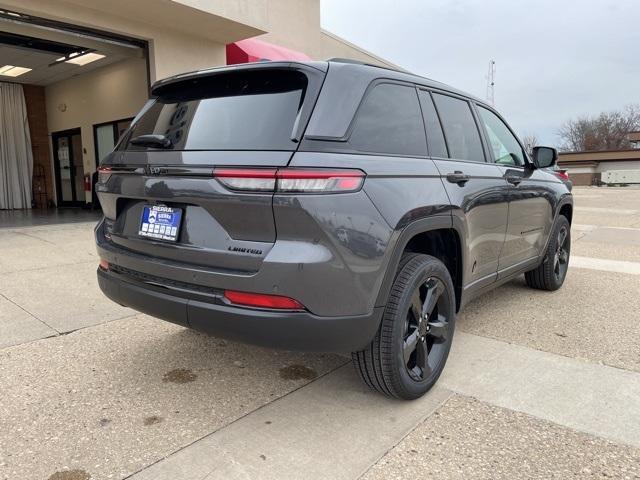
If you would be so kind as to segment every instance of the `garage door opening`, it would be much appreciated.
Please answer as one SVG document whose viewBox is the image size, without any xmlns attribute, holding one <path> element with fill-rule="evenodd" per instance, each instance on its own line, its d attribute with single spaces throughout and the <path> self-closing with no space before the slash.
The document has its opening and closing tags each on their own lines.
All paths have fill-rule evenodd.
<svg viewBox="0 0 640 480">
<path fill-rule="evenodd" d="M 98 207 L 93 191 L 95 173 L 101 158 L 111 151 L 119 137 L 148 98 L 149 84 L 148 48 L 146 42 L 38 18 L 0 10 L 0 140 L 5 146 L 0 152 L 0 206 L 0 210 L 39 208 Z"/>
</svg>

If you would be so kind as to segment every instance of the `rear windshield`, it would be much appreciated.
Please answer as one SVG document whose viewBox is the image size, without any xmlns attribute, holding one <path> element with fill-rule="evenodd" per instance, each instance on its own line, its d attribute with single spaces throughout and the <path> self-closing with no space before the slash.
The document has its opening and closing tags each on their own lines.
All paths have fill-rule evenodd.
<svg viewBox="0 0 640 480">
<path fill-rule="evenodd" d="M 151 147 L 130 144 L 132 139 L 142 135 L 164 135 L 172 141 L 167 150 L 288 150 L 296 148 L 292 135 L 297 117 L 302 106 L 307 86 L 307 78 L 302 72 L 288 70 L 261 70 L 227 73 L 184 81 L 161 88 L 155 101 L 132 126 L 121 148 L 128 150 L 145 150 Z"/>
</svg>

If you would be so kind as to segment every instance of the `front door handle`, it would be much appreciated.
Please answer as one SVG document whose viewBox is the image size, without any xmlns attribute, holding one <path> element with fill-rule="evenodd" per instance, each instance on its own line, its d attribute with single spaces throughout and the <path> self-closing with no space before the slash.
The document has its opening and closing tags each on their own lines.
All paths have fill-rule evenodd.
<svg viewBox="0 0 640 480">
<path fill-rule="evenodd" d="M 452 173 L 448 173 L 446 176 L 447 181 L 451 183 L 456 183 L 462 186 L 463 185 L 468 181 L 469 181 L 471 177 L 470 176 L 465 174 L 461 171 L 455 171 Z"/>
<path fill-rule="evenodd" d="M 523 179 L 521 176 L 515 175 L 509 175 L 505 176 L 506 181 L 516 186 L 521 183 Z"/>
</svg>

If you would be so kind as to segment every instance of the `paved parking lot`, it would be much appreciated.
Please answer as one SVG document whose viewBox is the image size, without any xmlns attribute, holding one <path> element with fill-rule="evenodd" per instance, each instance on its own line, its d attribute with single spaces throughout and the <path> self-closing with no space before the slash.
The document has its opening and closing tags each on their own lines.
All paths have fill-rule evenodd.
<svg viewBox="0 0 640 480">
<path fill-rule="evenodd" d="M 471 303 L 460 316 L 452 354 L 440 382 L 425 398 L 412 402 L 392 401 L 364 389 L 346 357 L 265 350 L 208 337 L 115 305 L 100 294 L 95 279 L 96 257 L 90 223 L 0 229 L 0 479 L 86 480 L 131 478 L 137 480 L 276 478 L 386 479 L 391 478 L 640 478 L 640 189 L 576 188 L 571 268 L 564 288 L 554 293 L 532 291 L 519 279 Z"/>
</svg>

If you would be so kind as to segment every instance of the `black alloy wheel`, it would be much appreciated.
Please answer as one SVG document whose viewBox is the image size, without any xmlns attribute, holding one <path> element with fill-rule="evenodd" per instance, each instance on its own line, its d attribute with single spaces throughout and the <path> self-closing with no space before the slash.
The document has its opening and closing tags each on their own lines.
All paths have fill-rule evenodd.
<svg viewBox="0 0 640 480">
<path fill-rule="evenodd" d="M 420 382 L 428 378 L 446 356 L 445 344 L 449 336 L 449 324 L 446 300 L 442 295 L 445 289 L 443 282 L 435 277 L 430 277 L 415 289 L 411 301 L 411 305 L 406 316 L 405 338 L 403 344 L 403 351 L 404 363 L 410 376 L 416 381 Z"/>
<path fill-rule="evenodd" d="M 566 225 L 562 225 L 558 232 L 556 243 L 556 251 L 554 257 L 553 271 L 557 281 L 561 283 L 566 275 L 568 269 L 569 253 L 570 246 L 568 240 L 569 236 L 568 232 L 568 228 Z"/>
</svg>

